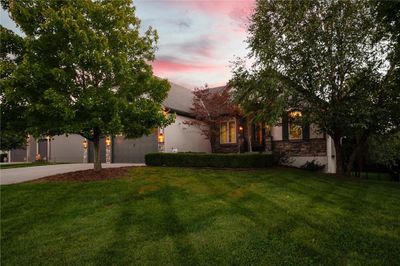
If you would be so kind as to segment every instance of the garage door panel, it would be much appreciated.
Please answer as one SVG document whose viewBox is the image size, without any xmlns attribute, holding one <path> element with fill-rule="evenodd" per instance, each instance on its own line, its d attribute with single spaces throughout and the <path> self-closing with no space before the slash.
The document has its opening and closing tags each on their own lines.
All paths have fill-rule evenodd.
<svg viewBox="0 0 400 266">
<path fill-rule="evenodd" d="M 142 137 L 137 139 L 126 139 L 122 136 L 118 136 L 114 137 L 113 142 L 112 150 L 113 156 L 113 162 L 118 163 L 144 163 L 144 158 L 147 153 L 157 152 L 158 148 L 157 138 L 156 134 L 150 134 L 152 135 Z"/>
</svg>

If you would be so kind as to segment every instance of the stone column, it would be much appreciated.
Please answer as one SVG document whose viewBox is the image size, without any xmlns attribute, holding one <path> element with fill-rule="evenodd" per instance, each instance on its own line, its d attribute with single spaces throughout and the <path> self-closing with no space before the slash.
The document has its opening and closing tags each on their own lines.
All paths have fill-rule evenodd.
<svg viewBox="0 0 400 266">
<path fill-rule="evenodd" d="M 83 163 L 88 163 L 89 159 L 88 161 L 88 143 L 87 139 L 84 139 L 83 144 Z"/>
<path fill-rule="evenodd" d="M 112 145 L 111 136 L 107 136 L 105 142 L 106 140 L 106 163 L 108 164 L 112 163 Z"/>
<path fill-rule="evenodd" d="M 158 152 L 165 152 L 165 136 L 164 129 L 160 128 L 159 130 L 158 128 L 157 134 L 158 148 Z"/>
<path fill-rule="evenodd" d="M 47 162 L 50 162 L 50 151 L 51 153 L 50 144 L 50 137 L 48 136 L 46 137 L 47 143 Z"/>
<path fill-rule="evenodd" d="M 30 148 L 30 136 L 28 135 L 26 146 L 26 162 L 29 162 Z"/>
</svg>

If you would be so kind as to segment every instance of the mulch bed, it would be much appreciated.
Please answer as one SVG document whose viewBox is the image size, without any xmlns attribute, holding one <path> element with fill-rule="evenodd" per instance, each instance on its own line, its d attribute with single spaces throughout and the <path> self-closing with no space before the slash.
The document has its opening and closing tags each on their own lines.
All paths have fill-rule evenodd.
<svg viewBox="0 0 400 266">
<path fill-rule="evenodd" d="M 38 179 L 33 182 L 62 181 L 92 181 L 105 180 L 117 178 L 122 177 L 127 175 L 129 170 L 134 167 L 121 167 L 119 168 L 106 168 L 99 170 L 101 171 L 96 171 L 92 169 L 72 172 L 50 176 Z"/>
</svg>

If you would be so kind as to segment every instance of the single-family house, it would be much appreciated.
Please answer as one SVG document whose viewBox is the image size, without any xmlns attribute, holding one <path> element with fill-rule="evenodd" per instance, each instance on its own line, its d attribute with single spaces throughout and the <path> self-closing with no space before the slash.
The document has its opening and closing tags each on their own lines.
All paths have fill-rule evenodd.
<svg viewBox="0 0 400 266">
<path fill-rule="evenodd" d="M 211 152 L 210 142 L 203 136 L 198 128 L 188 126 L 185 122 L 193 119 L 190 114 L 190 109 L 192 104 L 193 94 L 191 90 L 171 82 L 171 87 L 167 97 L 162 104 L 168 112 L 175 113 L 175 122 L 164 128 L 154 129 L 152 134 L 135 139 L 126 139 L 123 135 L 113 136 L 109 136 L 101 140 L 100 146 L 101 152 L 101 160 L 105 163 L 143 163 L 145 154 L 153 152 L 163 151 L 168 152 Z M 87 162 L 93 162 L 93 145 L 80 135 L 73 134 L 48 137 L 40 139 L 29 137 L 26 148 L 13 150 L 8 153 L 8 161 L 13 162 L 32 162 L 38 159 L 53 162 L 74 162 L 78 163 Z"/>
<path fill-rule="evenodd" d="M 291 110 L 284 115 L 281 120 L 272 126 L 261 123 L 248 125 L 244 117 L 237 116 L 228 118 L 220 123 L 214 145 L 216 152 L 225 153 L 235 153 L 252 151 L 257 152 L 273 152 L 284 153 L 288 158 L 288 164 L 299 167 L 313 160 L 320 164 L 325 165 L 325 172 L 336 173 L 334 145 L 332 139 L 327 135 L 320 132 L 315 124 L 301 125 L 291 122 L 293 117 L 302 115 L 300 110 Z M 100 146 L 102 163 L 143 163 L 145 154 L 153 152 L 211 152 L 211 144 L 198 127 L 189 125 L 188 121 L 194 119 L 192 107 L 194 95 L 193 91 L 171 82 L 171 88 L 163 104 L 165 109 L 176 114 L 175 122 L 165 128 L 154 129 L 152 134 L 135 139 L 127 139 L 123 136 L 108 136 L 102 140 Z M 8 156 L 10 162 L 30 162 L 40 159 L 52 162 L 93 162 L 93 145 L 79 135 L 62 135 L 39 139 L 29 138 L 27 148 L 10 151 Z M 217 93 L 221 91 L 223 87 L 209 88 Z"/>
</svg>

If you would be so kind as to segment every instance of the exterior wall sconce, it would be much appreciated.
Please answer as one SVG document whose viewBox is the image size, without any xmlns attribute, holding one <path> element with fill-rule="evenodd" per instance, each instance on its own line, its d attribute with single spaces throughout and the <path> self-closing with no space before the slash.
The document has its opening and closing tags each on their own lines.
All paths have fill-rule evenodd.
<svg viewBox="0 0 400 266">
<path fill-rule="evenodd" d="M 163 128 L 159 128 L 158 131 L 157 139 L 158 143 L 158 151 L 160 152 L 164 152 L 165 150 L 165 139 L 164 130 Z"/>
<path fill-rule="evenodd" d="M 111 146 L 111 139 L 108 135 L 108 137 L 106 137 L 105 143 L 106 141 L 106 146 Z"/>
<path fill-rule="evenodd" d="M 165 137 L 163 133 L 161 131 L 158 136 L 158 143 L 163 144 L 165 141 Z"/>
<path fill-rule="evenodd" d="M 243 132 L 243 126 L 239 126 L 239 131 L 242 132 Z"/>
<path fill-rule="evenodd" d="M 83 148 L 86 149 L 88 148 L 88 141 L 85 139 L 82 143 Z"/>
<path fill-rule="evenodd" d="M 83 163 L 88 163 L 89 159 L 88 161 L 88 140 L 86 139 L 84 139 L 82 143 L 83 149 Z"/>
</svg>

